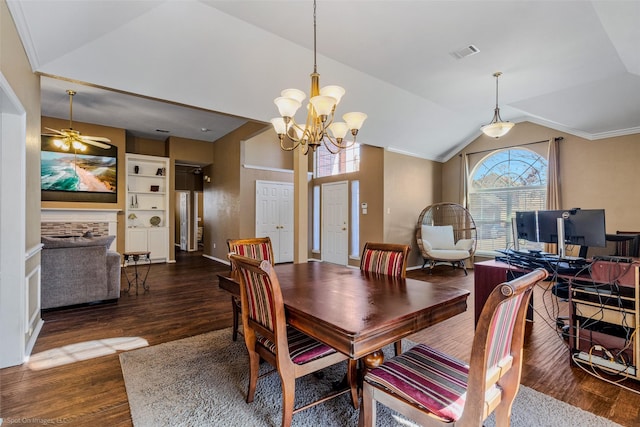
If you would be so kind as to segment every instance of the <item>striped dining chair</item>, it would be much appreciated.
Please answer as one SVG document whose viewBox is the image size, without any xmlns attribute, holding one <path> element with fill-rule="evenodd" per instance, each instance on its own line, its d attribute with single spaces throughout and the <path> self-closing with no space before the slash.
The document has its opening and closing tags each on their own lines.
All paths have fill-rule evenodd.
<svg viewBox="0 0 640 427">
<path fill-rule="evenodd" d="M 282 426 L 287 427 L 291 425 L 293 414 L 345 393 L 350 393 L 353 406 L 358 409 L 357 361 L 316 340 L 287 324 L 284 304 L 281 289 L 275 270 L 268 261 L 262 261 L 230 254 L 229 258 L 239 276 L 242 308 L 243 335 L 249 355 L 250 367 L 249 384 L 246 401 L 250 404 L 254 399 L 261 359 L 274 366 L 280 377 L 283 399 L 282 412 Z M 348 361 L 347 378 L 348 386 L 342 390 L 334 391 L 316 401 L 294 409 L 296 379 L 346 360 Z M 270 394 L 273 390 L 264 390 L 264 394 Z"/>
<path fill-rule="evenodd" d="M 401 244 L 383 243 L 366 242 L 362 253 L 360 265 L 360 271 L 381 274 L 393 277 L 402 278 L 406 278 L 406 268 L 410 246 Z M 401 341 L 396 341 L 394 345 L 396 356 L 402 352 L 402 345 Z"/>
<path fill-rule="evenodd" d="M 227 239 L 227 244 L 229 252 L 239 255 L 259 260 L 267 260 L 273 265 L 275 264 L 271 241 L 269 237 L 259 237 L 255 238 L 233 239 Z M 232 340 L 236 342 L 238 333 L 241 304 L 237 297 L 231 296 L 233 325 L 232 330 Z"/>
<path fill-rule="evenodd" d="M 484 421 L 491 413 L 495 412 L 497 426 L 508 426 L 510 422 L 511 408 L 519 387 L 521 373 L 526 311 L 533 287 L 549 275 L 543 268 L 497 286 L 493 290 L 483 308 L 475 333 L 469 365 L 427 345 L 419 344 L 368 372 L 364 378 L 360 425 L 367 427 L 375 425 L 377 401 L 424 426 L 456 426 L 475 427 L 482 426 Z"/>
<path fill-rule="evenodd" d="M 405 278 L 408 254 L 411 246 L 399 244 L 366 242 L 361 256 L 360 269 L 363 271 L 377 273 L 395 277 Z"/>
</svg>

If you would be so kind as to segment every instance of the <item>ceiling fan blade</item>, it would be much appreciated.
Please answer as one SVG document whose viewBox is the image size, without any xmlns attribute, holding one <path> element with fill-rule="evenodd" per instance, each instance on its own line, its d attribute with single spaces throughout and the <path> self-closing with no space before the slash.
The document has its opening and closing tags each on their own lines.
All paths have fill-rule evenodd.
<svg viewBox="0 0 640 427">
<path fill-rule="evenodd" d="M 109 138 L 96 136 L 88 136 L 82 135 L 81 138 L 86 139 L 84 138 L 88 139 L 101 142 L 110 143 L 111 141 Z"/>
<path fill-rule="evenodd" d="M 84 143 L 96 146 L 103 149 L 107 149 L 111 148 L 111 146 L 95 140 L 89 138 L 92 138 L 90 137 L 83 136 L 82 138 L 81 136 L 81 142 Z"/>
<path fill-rule="evenodd" d="M 65 133 L 59 130 L 54 129 L 46 127 L 45 128 L 45 129 L 56 134 L 61 135 L 66 135 Z"/>
</svg>

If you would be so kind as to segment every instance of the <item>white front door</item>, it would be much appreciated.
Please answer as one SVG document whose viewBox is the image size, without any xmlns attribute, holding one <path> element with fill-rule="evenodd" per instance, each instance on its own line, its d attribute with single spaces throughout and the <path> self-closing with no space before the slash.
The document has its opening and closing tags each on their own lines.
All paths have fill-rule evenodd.
<svg viewBox="0 0 640 427">
<path fill-rule="evenodd" d="M 322 184 L 322 228 L 321 257 L 323 261 L 343 265 L 347 265 L 348 261 L 348 238 L 349 234 L 348 227 L 348 181 L 334 183 Z"/>
</svg>

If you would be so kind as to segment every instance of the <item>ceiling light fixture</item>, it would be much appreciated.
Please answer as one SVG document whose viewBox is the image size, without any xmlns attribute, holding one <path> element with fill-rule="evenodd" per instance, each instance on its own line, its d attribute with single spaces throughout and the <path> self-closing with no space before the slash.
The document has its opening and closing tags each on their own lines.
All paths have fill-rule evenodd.
<svg viewBox="0 0 640 427">
<path fill-rule="evenodd" d="M 507 134 L 514 125 L 515 124 L 507 121 L 503 121 L 500 114 L 498 103 L 498 78 L 503 74 L 500 72 L 496 72 L 492 75 L 496 78 L 496 104 L 492 121 L 488 124 L 481 127 L 482 132 L 486 135 L 491 137 L 498 138 Z"/>
<path fill-rule="evenodd" d="M 54 136 L 53 144 L 60 149 L 68 152 L 72 147 L 76 151 L 86 151 L 86 144 L 92 145 L 104 149 L 108 149 L 112 147 L 104 143 L 110 143 L 110 139 L 104 137 L 88 136 L 81 135 L 79 131 L 73 129 L 73 124 L 72 120 L 73 116 L 73 97 L 76 93 L 76 91 L 70 90 L 65 91 L 69 96 L 69 128 L 60 130 L 45 128 L 54 134 L 44 134 L 47 136 Z"/>
<path fill-rule="evenodd" d="M 311 86 L 309 103 L 307 109 L 306 123 L 302 126 L 297 123 L 294 118 L 295 113 L 301 106 L 306 95 L 303 91 L 296 89 L 286 89 L 281 92 L 281 96 L 273 100 L 277 106 L 281 117 L 272 119 L 271 122 L 280 140 L 281 148 L 286 151 L 291 151 L 300 146 L 304 151 L 304 155 L 308 154 L 309 150 L 315 151 L 322 143 L 332 155 L 355 144 L 357 134 L 367 116 L 364 112 L 352 112 L 342 115 L 344 122 L 334 122 L 335 109 L 345 92 L 342 87 L 333 85 L 320 88 L 316 59 L 316 0 L 313 4 L 314 67 L 311 76 Z M 346 132 L 350 132 L 353 138 L 351 142 L 345 141 Z"/>
</svg>

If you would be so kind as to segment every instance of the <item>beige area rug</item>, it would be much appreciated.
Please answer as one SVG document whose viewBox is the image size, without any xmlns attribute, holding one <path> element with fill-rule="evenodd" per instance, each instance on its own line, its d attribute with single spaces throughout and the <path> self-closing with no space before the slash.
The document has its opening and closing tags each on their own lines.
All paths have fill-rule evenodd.
<svg viewBox="0 0 640 427">
<path fill-rule="evenodd" d="M 212 426 L 237 427 L 281 426 L 281 388 L 278 376 L 274 374 L 259 380 L 254 403 L 245 403 L 246 390 L 248 382 L 246 350 L 243 341 L 231 342 L 231 329 L 226 329 L 119 354 L 134 426 L 138 427 L 179 426 Z M 514 404 L 511 427 L 611 427 L 619 425 L 525 387 L 521 387 Z M 293 415 L 293 426 L 327 427 L 332 426 L 357 426 L 358 412 L 351 406 L 348 394 Z M 296 385 L 296 407 L 313 400 L 318 394 L 325 394 L 333 381 L 341 379 L 346 369 L 346 363 L 324 370 L 324 377 L 319 379 L 312 375 L 299 379 Z M 395 414 L 378 404 L 378 426 L 414 426 L 415 424 Z M 491 427 L 495 425 L 491 417 L 484 425 Z M 262 369 L 267 370 L 269 364 L 263 364 Z"/>
</svg>

